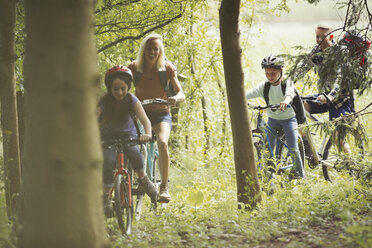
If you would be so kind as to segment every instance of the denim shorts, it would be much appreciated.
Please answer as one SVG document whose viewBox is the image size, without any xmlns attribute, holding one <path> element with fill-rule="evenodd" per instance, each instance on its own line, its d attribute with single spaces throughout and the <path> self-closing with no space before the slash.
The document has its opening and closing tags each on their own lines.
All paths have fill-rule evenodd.
<svg viewBox="0 0 372 248">
<path fill-rule="evenodd" d="M 150 121 L 152 126 L 153 126 L 161 122 L 165 122 L 169 124 L 172 129 L 172 118 L 169 112 L 154 112 L 146 111 L 146 113 Z"/>
<path fill-rule="evenodd" d="M 342 113 L 342 115 L 346 115 L 355 112 L 353 106 L 352 102 L 349 100 L 345 102 L 344 102 L 342 106 L 341 107 L 337 109 L 331 104 L 323 104 L 319 105 L 319 104 L 312 101 L 305 101 L 309 104 L 310 108 L 310 113 L 313 114 L 317 114 L 322 113 L 329 112 L 329 120 L 331 120 L 340 117 Z"/>
</svg>

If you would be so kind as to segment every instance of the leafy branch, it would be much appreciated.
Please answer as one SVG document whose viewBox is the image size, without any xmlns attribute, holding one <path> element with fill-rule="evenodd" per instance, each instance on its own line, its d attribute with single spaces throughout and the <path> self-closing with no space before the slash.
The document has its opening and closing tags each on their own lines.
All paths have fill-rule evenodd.
<svg viewBox="0 0 372 248">
<path fill-rule="evenodd" d="M 341 115 L 341 116 L 330 121 L 320 121 L 307 124 L 301 125 L 301 128 L 310 129 L 314 128 L 316 131 L 320 130 L 320 133 L 329 135 L 332 139 L 332 143 L 336 145 L 340 151 L 346 139 L 348 134 L 354 137 L 355 146 L 360 147 L 365 144 L 369 145 L 368 144 L 368 136 L 366 131 L 363 125 L 359 122 L 359 117 L 372 113 L 372 112 L 365 112 L 368 108 L 372 106 L 372 102 L 371 102 L 361 110 L 357 112 L 346 115 Z"/>
<path fill-rule="evenodd" d="M 126 40 L 137 40 L 142 38 L 149 33 L 153 32 L 153 31 L 161 28 L 169 24 L 182 16 L 182 13 L 172 18 L 167 21 L 148 29 L 144 31 L 140 34 L 136 36 L 125 36 L 118 39 L 109 43 L 98 49 L 98 53 L 100 53 L 105 50 L 118 44 Z"/>
</svg>

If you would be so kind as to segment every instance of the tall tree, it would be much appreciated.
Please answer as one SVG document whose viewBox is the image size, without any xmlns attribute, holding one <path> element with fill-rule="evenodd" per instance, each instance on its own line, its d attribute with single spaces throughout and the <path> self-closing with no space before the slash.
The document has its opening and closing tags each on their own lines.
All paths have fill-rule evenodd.
<svg viewBox="0 0 372 248">
<path fill-rule="evenodd" d="M 25 198 L 24 221 L 19 240 L 19 247 L 106 247 L 107 244 L 100 193 L 101 185 L 101 169 L 102 159 L 97 121 L 95 113 L 99 79 L 96 62 L 96 52 L 93 35 L 93 29 L 95 0 L 68 0 L 64 1 L 54 0 L 47 1 L 27 0 L 25 4 L 26 12 L 26 28 L 25 85 L 25 110 L 26 120 L 24 160 L 24 186 Z"/>
<path fill-rule="evenodd" d="M 17 210 L 17 203 L 19 198 L 20 188 L 20 160 L 19 149 L 16 98 L 15 75 L 15 37 L 16 9 L 16 0 L 0 0 L 0 85 L 1 115 L 1 122 L 3 138 L 3 145 L 5 180 L 5 184 L 7 211 L 8 216 L 10 217 L 15 215 Z"/>
<path fill-rule="evenodd" d="M 237 182 L 237 186 L 238 202 L 243 203 L 249 208 L 255 206 L 260 199 L 260 190 L 254 156 L 253 144 L 251 130 L 249 121 L 245 96 L 242 66 L 241 63 L 241 55 L 239 23 L 240 4 L 240 0 L 222 0 L 219 12 L 220 22 L 220 31 L 222 52 L 228 102 L 229 107 L 233 138 L 234 154 L 235 167 Z"/>
</svg>

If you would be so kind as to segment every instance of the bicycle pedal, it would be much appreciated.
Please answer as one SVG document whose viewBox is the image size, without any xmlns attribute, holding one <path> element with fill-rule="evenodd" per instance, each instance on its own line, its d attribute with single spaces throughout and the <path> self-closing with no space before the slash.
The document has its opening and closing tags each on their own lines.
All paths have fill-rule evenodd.
<svg viewBox="0 0 372 248">
<path fill-rule="evenodd" d="M 145 194 L 144 190 L 140 187 L 136 188 L 133 188 L 132 191 L 132 195 L 144 195 Z"/>
<path fill-rule="evenodd" d="M 170 200 L 164 199 L 160 199 L 157 201 L 161 204 L 165 204 L 169 203 Z"/>
</svg>

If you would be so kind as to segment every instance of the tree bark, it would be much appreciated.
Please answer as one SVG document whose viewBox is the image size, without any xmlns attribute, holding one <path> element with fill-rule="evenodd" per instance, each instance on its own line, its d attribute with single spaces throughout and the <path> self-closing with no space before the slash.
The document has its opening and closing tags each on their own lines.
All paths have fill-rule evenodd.
<svg viewBox="0 0 372 248">
<path fill-rule="evenodd" d="M 19 247 L 80 247 L 99 248 L 108 246 L 105 233 L 101 194 L 102 157 L 98 127 L 95 110 L 97 105 L 96 98 L 99 86 L 99 76 L 97 72 L 96 55 L 93 32 L 95 0 L 53 0 L 47 1 L 25 0 L 26 16 L 26 27 L 25 86 L 25 121 L 27 127 L 25 131 L 24 169 L 25 203 L 23 227 L 19 236 Z"/>
<path fill-rule="evenodd" d="M 16 0 L 0 0 L 0 86 L 1 114 L 1 123 L 3 139 L 3 150 L 5 179 L 4 177 L 6 197 L 7 213 L 9 218 L 14 217 L 17 213 L 18 203 L 20 191 L 20 159 L 19 150 L 16 97 L 15 66 L 15 37 L 16 9 Z"/>
<path fill-rule="evenodd" d="M 245 204 L 245 208 L 250 208 L 255 207 L 260 198 L 260 190 L 254 156 L 253 144 L 251 130 L 247 111 L 243 79 L 244 79 L 241 62 L 241 55 L 239 23 L 240 0 L 222 0 L 219 12 L 220 22 L 220 31 L 222 50 L 224 69 L 228 101 L 233 138 L 234 154 L 234 158 L 237 182 L 237 190 L 238 202 Z"/>
</svg>

